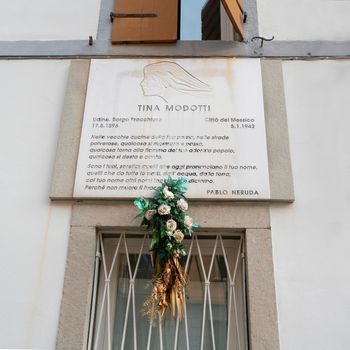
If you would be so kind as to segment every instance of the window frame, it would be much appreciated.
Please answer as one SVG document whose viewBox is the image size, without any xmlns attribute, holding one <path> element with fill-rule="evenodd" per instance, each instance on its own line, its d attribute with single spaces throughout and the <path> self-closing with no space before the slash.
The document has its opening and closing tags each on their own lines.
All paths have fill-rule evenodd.
<svg viewBox="0 0 350 350">
<path fill-rule="evenodd" d="M 220 203 L 213 204 L 193 203 L 191 207 L 191 213 L 207 232 L 221 232 L 231 234 L 235 232 L 244 232 L 246 247 L 246 265 L 248 309 L 248 333 L 250 350 L 257 350 L 264 347 L 273 350 L 279 350 L 278 327 L 272 255 L 272 249 L 269 210 L 268 205 Z M 127 232 L 138 230 L 137 223 L 134 218 L 135 210 L 130 203 L 114 202 L 101 204 L 82 203 L 73 205 L 73 209 L 63 293 L 57 338 L 56 349 L 76 349 L 86 350 L 88 339 L 95 267 L 95 260 L 100 258 L 96 255 L 96 236 L 98 232 L 112 230 Z"/>
<path fill-rule="evenodd" d="M 201 229 L 197 229 L 193 237 L 185 239 L 188 253 L 187 258 L 198 258 L 199 277 L 202 281 L 202 288 L 191 289 L 191 284 L 199 281 L 188 271 L 191 283 L 186 292 L 187 298 L 195 300 L 203 308 L 204 294 L 196 293 L 198 289 L 203 291 L 207 288 L 204 279 L 210 277 L 203 275 L 200 261 L 204 262 L 208 259 L 214 261 L 214 264 L 210 279 L 210 299 L 206 299 L 205 307 L 207 323 L 211 317 L 208 310 L 215 306 L 215 290 L 220 293 L 215 276 L 215 260 L 212 254 L 218 255 L 226 254 L 224 265 L 225 270 L 231 274 L 222 281 L 226 286 L 226 304 L 228 315 L 227 323 L 230 327 L 228 347 L 237 346 L 237 340 L 240 344 L 239 349 L 248 349 L 248 334 L 247 319 L 245 261 L 244 234 L 240 232 L 206 232 Z M 119 263 L 126 253 L 138 255 L 140 253 L 149 255 L 150 233 L 141 229 L 135 232 L 125 233 L 121 231 L 108 232 L 102 231 L 97 232 L 96 254 L 100 257 L 95 263 L 94 285 L 93 289 L 91 315 L 88 338 L 88 349 L 108 349 L 108 341 L 114 342 L 113 330 L 116 319 L 116 301 L 118 286 L 118 276 L 120 272 Z M 128 317 L 131 322 L 137 322 L 137 330 L 141 326 L 134 316 L 134 320 L 130 317 L 130 312 L 137 313 L 139 309 L 134 309 L 132 297 L 128 302 Z M 137 297 L 136 280 L 134 290 L 131 285 L 127 285 L 127 293 L 131 293 L 136 297 L 135 302 L 141 302 Z M 148 337 L 157 338 L 156 342 L 160 341 L 159 335 L 153 335 L 158 331 L 152 331 L 154 327 L 147 330 Z M 213 336 L 210 332 L 210 341 L 217 341 L 217 334 L 215 330 Z M 190 349 L 191 347 L 191 331 L 185 339 L 190 339 Z M 202 327 L 202 312 L 198 316 Z M 135 278 L 135 276 L 123 277 L 127 280 Z M 187 322 L 191 319 L 191 314 L 188 314 Z M 208 274 L 208 265 L 205 269 L 205 274 Z M 147 323 L 147 316 L 141 323 Z M 124 319 L 121 329 L 126 326 Z M 178 339 L 178 331 L 173 335 Z M 163 328 L 163 324 L 159 322 L 158 326 Z M 229 270 L 227 270 L 226 262 L 229 266 Z M 188 264 L 187 259 L 184 266 Z"/>
</svg>

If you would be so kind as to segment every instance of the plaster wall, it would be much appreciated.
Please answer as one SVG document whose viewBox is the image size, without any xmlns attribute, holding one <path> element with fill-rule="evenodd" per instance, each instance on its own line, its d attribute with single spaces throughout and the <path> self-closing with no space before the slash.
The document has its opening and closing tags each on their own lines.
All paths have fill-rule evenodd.
<svg viewBox="0 0 350 350">
<path fill-rule="evenodd" d="M 56 337 L 60 302 L 61 298 L 71 210 L 70 204 L 51 204 L 48 197 L 50 188 L 62 107 L 69 65 L 69 61 L 32 61 L 0 61 L 0 113 L 1 117 L 0 138 L 0 156 L 1 162 L 0 173 L 1 193 L 0 210 L 1 222 L 0 239 L 1 243 L 0 266 L 1 289 L 0 296 L 0 348 L 30 348 L 53 349 Z"/>
<path fill-rule="evenodd" d="M 287 61 L 283 64 L 292 164 L 294 179 L 295 201 L 292 205 L 273 206 L 271 212 L 275 275 L 281 349 L 286 350 L 304 349 L 321 350 L 343 350 L 350 348 L 350 335 L 348 328 L 350 321 L 350 224 L 349 220 L 350 204 L 350 140 L 349 136 L 350 124 L 349 112 L 350 108 L 349 92 L 350 88 L 350 60 L 344 61 Z"/>
<path fill-rule="evenodd" d="M 296 2 L 292 0 L 266 0 L 262 1 L 257 1 L 259 26 L 259 34 L 264 37 L 268 37 L 275 36 L 275 40 L 333 40 L 335 41 L 350 40 L 350 1 L 346 0 L 303 0 Z"/>
<path fill-rule="evenodd" d="M 350 262 L 350 243 L 348 214 L 350 206 L 350 160 L 348 154 L 350 143 L 347 132 L 350 128 L 348 93 L 350 89 L 350 60 L 324 61 L 284 61 L 283 66 L 296 201 L 292 204 L 274 205 L 271 211 L 271 220 L 281 349 L 343 350 L 349 348 L 350 338 L 347 327 L 350 321 L 350 279 L 348 269 Z M 25 61 L 0 61 L 0 113 L 2 122 L 0 132 L 1 169 L 0 173 L 1 193 L 0 211 L 2 227 L 0 234 L 3 249 L 0 258 L 1 291 L 0 296 L 0 348 L 33 348 L 54 349 L 62 291 L 71 209 L 70 204 L 50 204 L 48 200 L 60 120 L 69 66 L 69 60 L 29 60 Z"/>
<path fill-rule="evenodd" d="M 96 38 L 100 7 L 100 0 L 62 0 L 58 1 L 50 0 L 31 0 L 29 1 L 15 0 L 9 1 L 0 1 L 0 41 L 39 40 L 77 40 L 79 39 L 88 41 L 88 37 L 91 35 Z"/>
</svg>

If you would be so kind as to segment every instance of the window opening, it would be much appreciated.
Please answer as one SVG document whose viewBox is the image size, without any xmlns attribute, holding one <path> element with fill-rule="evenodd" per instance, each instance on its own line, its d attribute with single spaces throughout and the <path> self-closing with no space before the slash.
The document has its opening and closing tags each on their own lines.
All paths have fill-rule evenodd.
<svg viewBox="0 0 350 350">
<path fill-rule="evenodd" d="M 206 0 L 195 0 L 193 1 L 181 1 L 180 32 L 180 40 L 202 40 L 202 27 L 201 12 Z"/>
<path fill-rule="evenodd" d="M 151 2 L 147 0 L 136 0 L 131 2 L 128 0 L 114 0 L 114 9 L 109 16 L 112 23 L 112 43 L 148 43 L 165 42 L 170 43 L 179 40 L 243 40 L 243 24 L 245 16 L 242 5 L 242 0 L 193 0 L 189 1 L 173 0 L 157 0 Z"/>
<path fill-rule="evenodd" d="M 181 27 L 180 36 L 181 40 L 240 40 L 239 36 L 235 30 L 227 14 L 225 9 L 220 0 L 198 0 L 194 1 L 181 2 Z"/>
<path fill-rule="evenodd" d="M 172 320 L 169 315 L 164 323 L 159 322 L 157 327 L 150 326 L 149 321 L 142 313 L 143 302 L 150 293 L 152 272 L 151 256 L 149 252 L 150 240 L 148 233 L 121 233 L 112 235 L 99 233 L 97 253 L 99 264 L 95 270 L 100 272 L 95 281 L 88 349 L 108 350 L 139 349 L 175 349 L 199 350 L 215 349 L 248 350 L 244 252 L 243 235 L 229 235 L 206 233 L 197 234 L 191 239 L 186 239 L 185 244 L 188 254 L 184 261 L 185 267 L 189 275 L 190 282 L 185 291 L 186 299 L 185 317 L 183 321 Z"/>
</svg>

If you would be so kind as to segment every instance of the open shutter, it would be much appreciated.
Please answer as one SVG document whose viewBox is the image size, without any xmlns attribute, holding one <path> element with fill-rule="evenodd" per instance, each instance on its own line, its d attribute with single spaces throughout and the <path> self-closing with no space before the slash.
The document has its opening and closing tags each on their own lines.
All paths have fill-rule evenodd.
<svg viewBox="0 0 350 350">
<path fill-rule="evenodd" d="M 175 42 L 178 38 L 178 0 L 115 0 L 115 11 L 111 15 L 111 21 L 113 18 L 112 33 L 112 43 L 133 42 Z"/>
<path fill-rule="evenodd" d="M 233 26 L 235 30 L 239 35 L 242 40 L 243 40 L 244 36 L 243 21 L 244 16 L 243 13 L 243 1 L 241 0 L 221 0 L 222 3 Z"/>
</svg>

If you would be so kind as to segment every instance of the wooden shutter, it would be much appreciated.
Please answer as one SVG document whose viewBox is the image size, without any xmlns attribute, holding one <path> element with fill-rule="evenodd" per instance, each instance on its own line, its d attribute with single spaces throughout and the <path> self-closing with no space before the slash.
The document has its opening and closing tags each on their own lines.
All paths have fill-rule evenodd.
<svg viewBox="0 0 350 350">
<path fill-rule="evenodd" d="M 244 17 L 242 8 L 243 1 L 241 0 L 221 0 L 222 3 L 233 26 L 235 30 L 239 35 L 241 39 L 242 41 L 244 37 L 243 20 Z"/>
<path fill-rule="evenodd" d="M 175 42 L 178 37 L 178 20 L 179 16 L 178 12 L 179 0 L 115 0 L 115 8 L 112 29 L 112 43 L 133 42 Z M 113 14 L 110 15 L 112 20 Z"/>
</svg>

